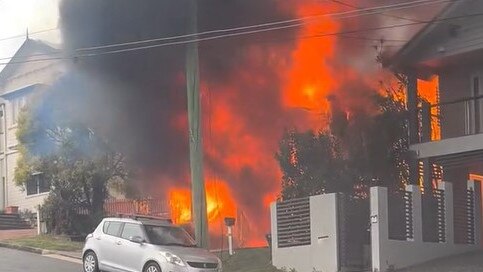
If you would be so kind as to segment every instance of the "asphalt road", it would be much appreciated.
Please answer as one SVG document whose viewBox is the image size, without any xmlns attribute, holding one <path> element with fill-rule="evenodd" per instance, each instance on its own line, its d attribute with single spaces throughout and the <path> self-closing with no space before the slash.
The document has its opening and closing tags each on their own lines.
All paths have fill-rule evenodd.
<svg viewBox="0 0 483 272">
<path fill-rule="evenodd" d="M 79 264 L 69 262 L 35 254 L 26 252 L 8 249 L 4 248 L 0 248 L 0 271 L 3 272 L 81 272 L 83 267 Z"/>
</svg>

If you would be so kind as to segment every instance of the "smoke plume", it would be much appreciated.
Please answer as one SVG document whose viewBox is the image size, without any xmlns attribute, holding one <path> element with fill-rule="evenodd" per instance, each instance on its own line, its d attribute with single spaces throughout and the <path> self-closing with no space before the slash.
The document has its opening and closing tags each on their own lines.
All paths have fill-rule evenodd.
<svg viewBox="0 0 483 272">
<path fill-rule="evenodd" d="M 368 16 L 349 20 L 336 20 L 326 17 L 318 22 L 292 29 L 214 40 L 200 43 L 200 64 L 205 156 L 206 180 L 226 184 L 239 210 L 243 210 L 251 221 L 253 234 L 260 239 L 269 228 L 268 203 L 276 198 L 280 185 L 280 173 L 274 157 L 281 134 L 285 128 L 322 128 L 327 123 L 322 116 L 330 112 L 328 95 L 337 95 L 341 109 L 348 110 L 352 107 L 363 108 L 367 99 L 377 88 L 372 77 L 379 73 L 375 58 L 374 41 L 365 40 L 358 36 L 382 37 L 373 33 L 316 37 L 320 34 L 376 26 L 395 19 L 382 16 Z M 63 89 L 65 95 L 61 101 L 70 103 L 72 112 L 111 140 L 119 150 L 127 154 L 130 163 L 136 167 L 142 186 L 151 193 L 166 197 L 171 187 L 189 187 L 189 168 L 185 78 L 184 73 L 185 45 L 175 45 L 121 53 L 78 58 L 70 62 L 70 72 L 53 87 Z M 130 0 L 62 0 L 60 8 L 62 34 L 65 50 L 73 52 L 81 48 L 187 34 L 189 16 L 188 0 L 165 1 L 155 0 L 134 1 Z M 329 1 L 303 0 L 199 0 L 199 31 L 236 27 L 346 10 L 353 8 Z M 354 6 L 371 5 L 373 1 L 345 1 Z"/>
</svg>

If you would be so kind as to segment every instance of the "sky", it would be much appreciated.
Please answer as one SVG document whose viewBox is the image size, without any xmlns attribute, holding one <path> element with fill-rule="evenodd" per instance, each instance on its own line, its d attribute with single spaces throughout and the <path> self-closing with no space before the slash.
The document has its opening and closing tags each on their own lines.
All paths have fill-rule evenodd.
<svg viewBox="0 0 483 272">
<path fill-rule="evenodd" d="M 60 36 L 60 32 L 56 29 L 58 25 L 58 2 L 61 0 L 0 0 L 0 58 L 5 58 L 13 56 L 25 39 L 26 32 L 32 33 L 45 30 L 51 30 L 46 32 L 31 35 L 31 38 L 43 40 L 53 44 L 59 44 L 61 41 Z M 10 38 L 10 37 L 22 35 L 22 37 Z M 0 70 L 4 67 L 1 65 Z M 5 63 L 5 60 L 0 61 Z"/>
</svg>

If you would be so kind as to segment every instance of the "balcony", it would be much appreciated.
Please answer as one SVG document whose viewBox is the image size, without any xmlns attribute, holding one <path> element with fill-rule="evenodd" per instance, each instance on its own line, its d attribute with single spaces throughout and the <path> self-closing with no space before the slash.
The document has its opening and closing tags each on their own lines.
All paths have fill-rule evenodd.
<svg viewBox="0 0 483 272">
<path fill-rule="evenodd" d="M 469 98 L 463 98 L 456 100 L 433 105 L 423 102 L 418 111 L 419 129 L 418 137 L 419 142 L 410 146 L 410 149 L 414 151 L 419 159 L 432 158 L 434 162 L 443 165 L 463 164 L 480 160 L 483 161 L 483 95 Z"/>
</svg>

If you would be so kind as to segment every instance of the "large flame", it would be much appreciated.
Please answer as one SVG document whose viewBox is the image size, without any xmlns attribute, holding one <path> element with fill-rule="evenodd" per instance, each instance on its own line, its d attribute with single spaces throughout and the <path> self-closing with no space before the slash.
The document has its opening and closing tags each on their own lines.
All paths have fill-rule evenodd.
<svg viewBox="0 0 483 272">
<path fill-rule="evenodd" d="M 257 206 L 257 210 L 247 215 L 251 226 L 248 240 L 245 245 L 250 246 L 266 246 L 264 236 L 269 228 L 268 212 L 270 203 L 275 201 L 280 191 L 281 172 L 274 157 L 277 147 L 277 143 L 287 123 L 283 122 L 277 124 L 268 120 L 266 125 L 257 123 L 268 116 L 262 111 L 261 115 L 251 115 L 251 108 L 239 109 L 240 104 L 249 104 L 252 99 L 263 99 L 263 95 L 248 97 L 244 90 L 253 86 L 260 90 L 270 90 L 275 84 L 256 71 L 237 70 L 231 78 L 225 82 L 203 82 L 202 87 L 205 116 L 204 143 L 205 157 L 214 162 L 228 174 L 223 181 L 217 183 L 209 177 L 207 181 L 207 208 L 210 231 L 219 230 L 220 220 L 224 217 L 237 215 L 237 211 Z M 287 113 L 297 115 L 296 126 L 306 128 L 320 128 L 322 115 L 329 114 L 328 96 L 340 86 L 340 73 L 336 73 L 331 64 L 337 48 L 337 37 L 309 38 L 324 33 L 338 32 L 341 27 L 336 20 L 326 17 L 311 22 L 302 26 L 297 33 L 298 37 L 288 58 L 285 51 L 272 48 L 267 52 L 266 47 L 254 45 L 246 49 L 248 53 L 247 61 L 251 67 L 264 67 L 265 63 L 260 64 L 266 57 L 281 80 L 278 96 L 280 101 L 266 101 L 277 104 Z M 176 223 L 191 222 L 191 199 L 190 190 L 182 188 L 171 188 L 168 192 L 172 216 Z M 296 16 L 301 17 L 318 15 L 335 11 L 337 6 L 316 0 L 305 0 L 296 3 Z M 206 90 L 224 90 L 211 97 Z M 249 195 L 264 192 L 261 200 Z M 238 190 L 231 193 L 229 186 Z M 206 172 L 217 172 L 214 168 Z M 257 176 L 257 184 L 253 179 Z"/>
<path fill-rule="evenodd" d="M 305 109 L 314 113 L 323 114 L 328 112 L 328 106 L 327 95 L 339 87 L 338 79 L 331 67 L 330 62 L 334 55 L 336 47 L 336 39 L 327 37 L 319 38 L 315 36 L 325 33 L 337 32 L 340 27 L 339 23 L 328 17 L 306 24 L 299 33 L 299 39 L 297 43 L 296 48 L 292 55 L 292 63 L 290 68 L 286 72 L 286 82 L 284 90 L 284 104 L 288 107 Z M 317 2 L 308 2 L 300 5 L 297 11 L 298 17 L 305 17 L 319 15 L 333 11 L 330 5 Z"/>
<path fill-rule="evenodd" d="M 207 212 L 209 223 L 217 223 L 225 217 L 235 217 L 237 212 L 234 200 L 229 188 L 224 181 L 210 180 L 206 183 L 206 190 Z M 191 190 L 186 188 L 178 188 L 172 187 L 168 192 L 170 211 L 172 220 L 177 224 L 183 224 L 190 223 L 192 220 L 191 206 L 192 208 Z"/>
<path fill-rule="evenodd" d="M 323 34 L 337 32 L 343 30 L 341 22 L 329 17 L 320 17 L 316 20 L 312 20 L 298 28 L 296 40 L 290 46 L 277 44 L 268 49 L 266 45 L 251 45 L 243 49 L 247 57 L 239 67 L 250 67 L 251 69 L 234 69 L 228 77 L 209 82 L 202 76 L 202 87 L 204 110 L 204 144 L 206 168 L 205 172 L 218 174 L 224 179 L 217 183 L 207 174 L 207 209 L 211 231 L 220 230 L 220 220 L 227 216 L 237 216 L 238 211 L 247 211 L 248 222 L 251 226 L 247 245 L 254 246 L 267 245 L 263 235 L 269 232 L 269 204 L 277 199 L 280 192 L 282 174 L 274 157 L 278 142 L 285 128 L 314 129 L 324 128 L 327 124 L 321 117 L 330 115 L 329 97 L 344 88 L 345 84 L 356 84 L 361 82 L 367 89 L 360 88 L 359 93 L 365 92 L 372 87 L 366 74 L 362 75 L 348 65 L 337 64 L 337 57 L 340 56 L 339 37 L 333 36 L 317 37 Z M 178 223 L 191 222 L 191 199 L 190 190 L 180 187 L 172 187 L 168 193 L 173 219 Z M 336 11 L 342 7 L 326 1 L 312 0 L 302 0 L 294 2 L 281 1 L 280 5 L 293 10 L 297 17 L 315 16 Z M 272 73 L 277 76 L 265 77 L 264 73 Z M 210 95 L 209 90 L 218 90 L 214 95 Z M 271 82 L 275 77 L 279 77 L 279 82 Z M 340 98 L 346 98 L 348 94 L 343 94 Z M 276 87 L 275 93 L 268 93 Z M 360 103 L 355 97 L 354 103 Z M 254 109 L 252 105 L 262 109 Z M 370 80 L 377 82 L 376 78 Z"/>
<path fill-rule="evenodd" d="M 418 91 L 418 95 L 422 98 L 429 102 L 431 105 L 435 105 L 439 103 L 439 76 L 435 75 L 426 80 L 418 80 L 417 85 Z M 439 107 L 431 107 L 431 114 L 432 115 L 431 122 L 431 140 L 437 140 L 441 139 L 441 129 L 439 119 Z"/>
</svg>

